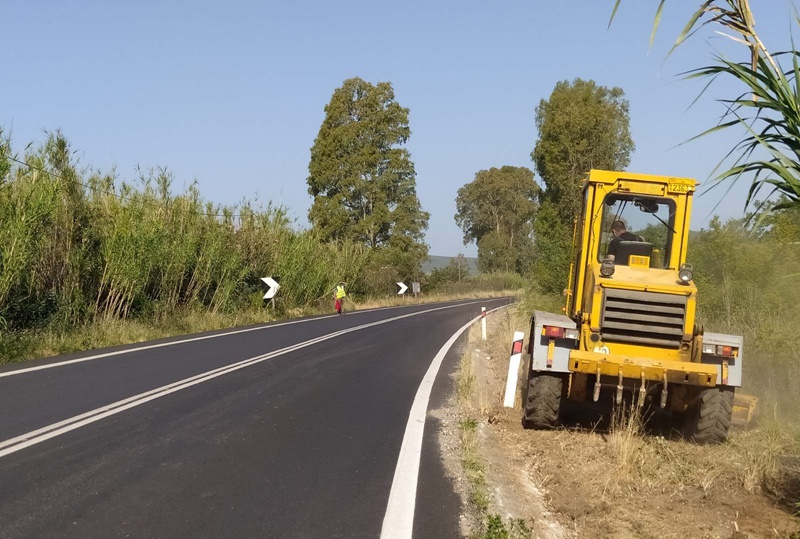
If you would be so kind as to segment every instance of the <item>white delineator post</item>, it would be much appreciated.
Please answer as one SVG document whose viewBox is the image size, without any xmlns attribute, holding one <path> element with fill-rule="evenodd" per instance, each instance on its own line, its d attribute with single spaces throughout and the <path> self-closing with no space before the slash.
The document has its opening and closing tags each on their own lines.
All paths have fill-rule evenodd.
<svg viewBox="0 0 800 539">
<path fill-rule="evenodd" d="M 482 307 L 481 318 L 482 338 L 483 342 L 487 340 L 486 316 L 486 307 Z"/>
<path fill-rule="evenodd" d="M 519 331 L 515 331 L 514 336 L 509 364 L 504 401 L 504 407 L 510 408 L 514 407 L 518 374 L 521 360 L 524 336 L 524 332 Z"/>
</svg>

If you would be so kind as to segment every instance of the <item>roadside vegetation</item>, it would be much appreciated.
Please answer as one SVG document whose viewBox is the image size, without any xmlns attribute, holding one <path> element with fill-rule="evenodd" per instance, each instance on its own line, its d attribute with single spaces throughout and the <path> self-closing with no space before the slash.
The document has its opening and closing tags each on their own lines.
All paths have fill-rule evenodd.
<svg viewBox="0 0 800 539">
<path fill-rule="evenodd" d="M 371 246 L 358 237 L 325 238 L 317 229 L 301 229 L 288 219 L 286 209 L 248 198 L 234 206 L 216 205 L 203 198 L 196 183 L 181 191 L 174 189 L 175 177 L 166 169 L 141 170 L 135 182 L 122 182 L 112 172 L 104 173 L 75 163 L 69 141 L 59 132 L 49 133 L 44 144 L 17 155 L 7 137 L 0 144 L 0 363 L 264 321 L 272 318 L 330 312 L 330 290 L 339 279 L 347 283 L 353 307 L 400 303 L 395 298 L 395 281 L 421 280 L 426 301 L 453 299 L 478 293 L 522 288 L 521 277 L 512 274 L 451 276 L 445 271 L 431 280 L 406 259 L 392 265 L 392 247 Z M 273 311 L 262 298 L 265 290 L 260 277 L 279 276 L 282 287 Z"/>
<path fill-rule="evenodd" d="M 62 134 L 52 132 L 43 146 L 28 151 L 20 163 L 0 156 L 0 279 L 0 359 L 9 360 L 39 354 L 66 352 L 102 344 L 112 344 L 175 332 L 200 330 L 263 319 L 262 309 L 264 288 L 259 278 L 278 274 L 284 284 L 277 307 L 284 312 L 309 305 L 340 279 L 363 289 L 372 260 L 370 250 L 354 241 L 322 242 L 313 231 L 298 230 L 291 225 L 284 209 L 245 200 L 235 207 L 213 205 L 202 198 L 196 184 L 177 194 L 172 188 L 173 178 L 167 170 L 143 170 L 135 184 L 119 183 L 113 175 L 80 169 L 71 159 L 72 150 Z M 10 143 L 6 141 L 1 155 L 11 155 Z"/>
<path fill-rule="evenodd" d="M 287 209 L 253 198 L 231 205 L 216 204 L 203 197 L 196 182 L 176 190 L 177 180 L 167 168 L 140 169 L 134 181 L 123 181 L 114 170 L 101 171 L 78 162 L 67 138 L 59 131 L 47 133 L 45 142 L 18 151 L 0 129 L 0 363 L 205 330 L 259 322 L 278 317 L 331 312 L 331 288 L 339 281 L 345 281 L 352 305 L 396 304 L 396 281 L 421 281 L 424 295 L 414 301 L 452 299 L 480 292 L 522 288 L 519 275 L 452 275 L 441 271 L 430 281 L 420 268 L 429 250 L 423 239 L 428 217 L 417 198 L 414 166 L 404 145 L 409 137 L 408 110 L 397 103 L 391 84 L 349 79 L 334 91 L 312 150 L 307 181 L 312 201 L 307 230 L 290 220 Z M 266 306 L 262 276 L 278 277 L 282 287 L 273 306 Z"/>
</svg>

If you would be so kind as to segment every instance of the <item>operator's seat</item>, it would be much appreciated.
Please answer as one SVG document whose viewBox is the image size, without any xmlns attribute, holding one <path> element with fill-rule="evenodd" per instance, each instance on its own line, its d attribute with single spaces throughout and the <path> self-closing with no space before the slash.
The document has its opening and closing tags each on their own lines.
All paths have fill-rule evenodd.
<svg viewBox="0 0 800 539">
<path fill-rule="evenodd" d="M 622 265 L 629 265 L 629 260 L 631 256 L 641 256 L 652 257 L 653 251 L 653 245 L 644 241 L 621 241 L 618 245 L 615 260 L 615 264 Z"/>
</svg>

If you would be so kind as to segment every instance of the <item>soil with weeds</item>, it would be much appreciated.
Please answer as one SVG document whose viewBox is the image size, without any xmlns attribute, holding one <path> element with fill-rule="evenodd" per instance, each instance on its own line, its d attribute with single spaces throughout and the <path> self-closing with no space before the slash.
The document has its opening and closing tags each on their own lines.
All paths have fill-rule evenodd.
<svg viewBox="0 0 800 539">
<path fill-rule="evenodd" d="M 747 432 L 733 432 L 728 443 L 718 446 L 700 446 L 683 441 L 679 436 L 661 436 L 636 417 L 619 416 L 603 428 L 562 428 L 551 431 L 528 431 L 521 427 L 522 381 L 519 385 L 515 409 L 502 408 L 512 331 L 526 329 L 524 318 L 511 312 L 489 318 L 489 341 L 480 341 L 480 332 L 472 332 L 457 380 L 458 394 L 452 401 L 459 421 L 444 425 L 460 435 L 460 482 L 465 511 L 465 535 L 476 537 L 601 538 L 737 538 L 800 538 L 800 520 L 795 516 L 800 498 L 800 453 L 797 434 L 784 425 L 765 422 Z"/>
</svg>

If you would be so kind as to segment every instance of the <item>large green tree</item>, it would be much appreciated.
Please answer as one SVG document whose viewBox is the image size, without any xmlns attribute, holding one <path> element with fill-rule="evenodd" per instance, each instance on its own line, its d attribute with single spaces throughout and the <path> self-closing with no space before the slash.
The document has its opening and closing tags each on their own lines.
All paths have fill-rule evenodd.
<svg viewBox="0 0 800 539">
<path fill-rule="evenodd" d="M 573 222 L 581 208 L 581 184 L 585 173 L 592 169 L 621 170 L 628 166 L 634 146 L 629 127 L 629 105 L 621 88 L 608 88 L 580 78 L 557 83 L 549 98 L 541 100 L 536 110 L 536 125 L 539 135 L 531 155 L 536 170 L 546 187 L 541 194 L 541 210 L 534 226 L 536 275 L 540 285 L 549 292 L 561 291 L 566 283 Z"/>
<path fill-rule="evenodd" d="M 310 221 L 323 240 L 354 240 L 380 251 L 378 255 L 384 264 L 392 265 L 402 277 L 413 273 L 427 254 L 427 248 L 423 240 L 429 216 L 421 207 L 416 191 L 415 169 L 408 150 L 403 147 L 411 133 L 408 120 L 409 110 L 396 102 L 391 83 L 383 82 L 374 85 L 359 78 L 350 78 L 335 90 L 325 109 L 326 115 L 312 148 L 307 182 L 309 194 L 315 198 L 308 215 Z"/>
<path fill-rule="evenodd" d="M 532 244 L 532 227 L 537 207 L 536 201 L 539 190 L 531 170 L 524 167 L 503 166 L 479 171 L 474 180 L 459 189 L 456 201 L 457 209 L 455 220 L 464 233 L 464 243 L 476 242 L 478 249 L 478 263 L 481 271 L 511 271 L 526 272 L 530 267 Z"/>
<path fill-rule="evenodd" d="M 629 104 L 622 89 L 617 87 L 609 88 L 597 84 L 591 80 L 583 80 L 578 78 L 572 81 L 562 81 L 557 83 L 549 99 L 542 99 L 536 109 L 535 121 L 539 137 L 531 154 L 536 171 L 545 183 L 544 199 L 556 204 L 563 221 L 569 223 L 581 208 L 580 193 L 581 182 L 585 173 L 592 169 L 620 170 L 628 166 L 634 146 L 629 127 Z"/>
</svg>

